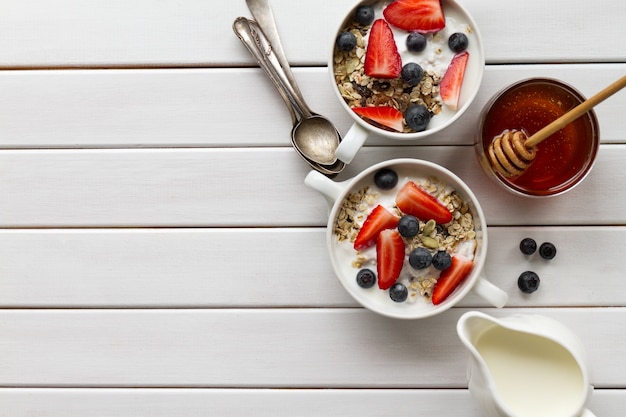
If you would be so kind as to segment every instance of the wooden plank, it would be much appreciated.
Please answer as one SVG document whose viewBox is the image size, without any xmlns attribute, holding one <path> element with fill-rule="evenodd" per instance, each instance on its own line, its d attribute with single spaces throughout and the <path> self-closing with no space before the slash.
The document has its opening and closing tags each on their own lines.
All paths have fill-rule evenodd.
<svg viewBox="0 0 626 417">
<path fill-rule="evenodd" d="M 593 61 L 623 62 L 626 52 L 610 52 L 611 46 L 602 44 L 606 42 L 600 32 L 582 39 L 574 45 L 570 42 L 572 33 L 595 32 L 594 25 L 601 24 L 602 19 L 610 21 L 608 32 L 613 36 L 623 32 L 620 22 L 626 19 L 626 9 L 618 6 L 611 0 L 600 0 L 594 4 L 594 13 L 590 13 L 584 2 L 548 2 L 537 0 L 520 2 L 513 8 L 507 3 L 505 7 L 499 2 L 485 2 L 481 0 L 464 0 L 462 4 L 474 17 L 484 40 L 486 57 L 491 62 L 505 63 L 512 62 L 553 62 L 549 56 L 555 57 L 556 61 L 574 62 Z M 523 40 L 528 36 L 532 39 L 529 45 Z M 590 51 L 588 56 L 584 50 Z M 598 12 L 594 17 L 589 16 Z"/>
<path fill-rule="evenodd" d="M 220 310 L 0 310 L 1 362 L 0 387 L 145 387 L 214 388 L 218 387 L 371 388 L 466 388 L 467 356 L 456 334 L 456 322 L 465 309 L 453 309 L 442 315 L 417 322 L 385 318 L 360 309 L 228 309 Z M 591 383 L 598 388 L 626 388 L 626 335 L 624 331 L 623 308 L 573 309 L 524 309 L 486 310 L 489 314 L 498 316 L 527 312 L 551 316 L 568 326 L 582 339 L 592 367 Z"/>
<path fill-rule="evenodd" d="M 60 150 L 14 150 L 0 151 L 0 196 L 0 227 L 136 227 L 323 226 L 327 221 L 327 203 L 319 194 L 302 184 L 309 167 L 289 148 L 266 149 L 242 148 L 238 149 Z M 522 199 L 502 190 L 488 179 L 479 168 L 472 147 L 367 148 L 361 151 L 339 179 L 351 177 L 367 166 L 383 160 L 402 157 L 417 157 L 438 163 L 453 171 L 467 182 L 482 203 L 489 225 L 626 225 L 625 198 L 621 191 L 624 178 L 623 162 L 626 157 L 626 145 L 602 145 L 596 166 L 581 185 L 563 196 L 546 200 Z"/>
<path fill-rule="evenodd" d="M 231 26 L 237 15 L 251 16 L 244 2 L 228 2 L 217 8 L 213 2 L 187 1 L 183 6 L 175 1 L 139 0 L 131 2 L 120 0 L 99 0 L 86 3 L 69 0 L 50 2 L 42 0 L 4 2 L 0 19 L 0 65 L 5 67 L 26 66 L 180 66 L 247 65 L 254 61 L 234 35 Z M 531 0 L 503 5 L 499 3 L 469 0 L 463 3 L 475 19 L 485 41 L 486 58 L 490 62 L 573 62 L 625 61 L 625 50 L 617 48 L 611 40 L 622 38 L 626 11 L 611 0 L 600 0 L 594 4 L 594 12 L 590 14 L 588 2 L 563 0 L 550 2 Z M 283 37 L 286 52 L 291 61 L 299 65 L 326 65 L 335 34 L 343 17 L 356 2 L 349 0 L 323 0 L 305 11 L 299 3 L 286 0 L 273 0 L 272 4 L 281 34 L 293 34 Z M 573 43 L 571 38 L 572 28 L 585 35 Z"/>
<path fill-rule="evenodd" d="M 252 415 L 260 417 L 317 417 L 321 415 L 329 417 L 343 417 L 348 416 L 375 417 L 390 415 L 435 415 L 443 417 L 479 417 L 484 415 L 466 390 L 374 390 L 370 389 L 358 390 L 254 389 L 239 390 L 233 389 L 5 389 L 0 389 L 0 416 L 5 412 L 12 417 L 29 417 L 35 415 L 45 415 L 49 417 L 82 417 L 86 415 L 93 417 L 169 417 L 173 415 L 180 417 L 220 416 L 245 417 Z M 626 392 L 619 390 L 595 390 L 588 406 L 595 414 L 605 417 L 620 417 L 623 412 L 623 405 L 626 401 Z"/>
<path fill-rule="evenodd" d="M 290 146 L 291 120 L 282 101 L 260 69 L 254 68 L 222 69 L 8 71 L 0 71 L 0 86 L 4 99 L 0 104 L 0 148 L 115 147 L 199 147 Z M 535 65 L 487 66 L 481 90 L 467 113 L 453 125 L 429 139 L 393 143 L 399 145 L 438 144 L 442 145 L 457 144 L 472 145 L 480 111 L 487 101 L 500 89 L 522 79 L 539 76 L 557 78 L 576 86 L 584 95 L 591 96 L 626 72 L 626 64 L 577 64 L 573 65 Z M 296 68 L 295 72 L 305 97 L 313 109 L 328 116 L 342 133 L 346 133 L 352 121 L 333 93 L 326 68 Z M 621 117 L 626 111 L 626 94 L 617 94 L 595 108 L 601 127 L 601 140 L 606 143 L 625 142 Z M 390 141 L 373 135 L 367 145 L 386 145 Z"/>
<path fill-rule="evenodd" d="M 257 308 L 298 306 L 303 307 L 358 307 L 335 278 L 326 253 L 324 228 L 236 229 L 154 229 L 0 230 L 0 308 L 155 308 L 211 308 L 228 307 Z M 489 254 L 485 268 L 485 276 L 509 294 L 508 307 L 550 306 L 626 306 L 626 284 L 623 278 L 622 250 L 626 243 L 626 227 L 493 227 L 489 229 Z M 547 240 L 556 244 L 558 255 L 547 263 L 537 255 L 530 257 L 523 256 L 518 249 L 519 240 L 527 236 L 533 237 L 539 244 Z M 540 290 L 529 297 L 517 289 L 517 276 L 526 269 L 536 271 L 542 280 Z M 471 294 L 459 305 L 487 307 L 486 302 Z M 271 247 L 272 251 L 247 250 L 252 242 L 256 246 Z"/>
</svg>

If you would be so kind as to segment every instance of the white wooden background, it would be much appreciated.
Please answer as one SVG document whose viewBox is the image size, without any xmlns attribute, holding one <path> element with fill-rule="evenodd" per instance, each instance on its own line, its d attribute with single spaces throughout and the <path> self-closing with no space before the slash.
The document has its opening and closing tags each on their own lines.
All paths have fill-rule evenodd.
<svg viewBox="0 0 626 417">
<path fill-rule="evenodd" d="M 324 237 L 327 209 L 324 199 L 301 183 L 308 169 L 289 146 L 290 118 L 279 97 L 230 28 L 237 15 L 250 16 L 244 1 L 188 0 L 0 0 L 0 417 L 278 416 L 481 416 L 466 391 L 466 357 L 453 329 L 462 312 L 476 308 L 498 316 L 521 312 L 539 312 L 564 321 L 584 340 L 591 359 L 594 393 L 589 407 L 600 417 L 622 416 L 626 405 L 626 281 L 625 276 L 626 206 L 626 92 L 597 106 L 603 144 L 591 175 L 573 192 L 547 201 L 525 200 L 505 194 L 480 172 L 470 144 L 480 108 L 500 87 L 529 76 L 558 77 L 590 95 L 626 73 L 626 7 L 619 0 L 526 0 L 522 1 L 462 0 L 463 5 L 474 15 L 484 38 L 487 64 L 483 85 L 474 105 L 454 126 L 421 143 L 391 143 L 374 136 L 339 179 L 348 178 L 377 161 L 406 155 L 432 160 L 453 170 L 471 186 L 482 203 L 489 224 L 490 244 L 486 275 L 511 295 L 506 309 L 494 311 L 473 295 L 441 317 L 420 321 L 399 321 L 380 317 L 357 306 L 335 279 L 325 253 Z M 333 97 L 326 66 L 334 31 L 353 0 L 322 0 L 314 3 L 272 0 L 286 52 L 310 107 L 330 117 L 344 133 L 351 121 Z M 525 236 L 556 243 L 559 255 L 551 262 L 523 258 L 516 247 Z M 543 280 L 539 292 L 525 297 L 516 288 L 517 275 L 528 268 L 537 271 Z"/>
</svg>

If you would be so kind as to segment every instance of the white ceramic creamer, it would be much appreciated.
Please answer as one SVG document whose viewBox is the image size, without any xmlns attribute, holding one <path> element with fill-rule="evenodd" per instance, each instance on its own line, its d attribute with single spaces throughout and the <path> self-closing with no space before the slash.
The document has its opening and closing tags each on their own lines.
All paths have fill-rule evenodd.
<svg viewBox="0 0 626 417">
<path fill-rule="evenodd" d="M 547 317 L 538 315 L 514 315 L 500 320 L 479 312 L 467 312 L 460 318 L 457 327 L 459 337 L 471 354 L 469 373 L 469 389 L 474 398 L 489 417 L 594 417 L 585 407 L 593 388 L 590 384 L 584 349 L 582 343 L 569 329 L 559 322 Z"/>
</svg>

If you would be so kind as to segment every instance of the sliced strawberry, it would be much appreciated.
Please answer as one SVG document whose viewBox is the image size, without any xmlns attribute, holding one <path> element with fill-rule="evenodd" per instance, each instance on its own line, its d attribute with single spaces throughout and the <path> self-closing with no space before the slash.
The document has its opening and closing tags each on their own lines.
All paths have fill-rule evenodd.
<svg viewBox="0 0 626 417">
<path fill-rule="evenodd" d="M 446 224 L 452 220 L 452 213 L 439 200 L 417 185 L 413 182 L 409 181 L 401 188 L 396 197 L 396 206 L 405 214 L 409 214 L 423 220 L 428 220 L 433 219 L 439 224 Z"/>
<path fill-rule="evenodd" d="M 461 89 L 463 82 L 465 71 L 469 57 L 469 54 L 466 50 L 457 54 L 453 57 L 449 66 L 448 67 L 440 84 L 440 95 L 444 103 L 453 110 L 457 110 L 458 106 Z"/>
<path fill-rule="evenodd" d="M 381 231 L 376 246 L 378 284 L 380 289 L 384 290 L 389 289 L 395 283 L 399 276 L 403 266 L 405 255 L 405 246 L 402 238 L 397 230 L 388 229 Z"/>
<path fill-rule="evenodd" d="M 354 107 L 352 111 L 363 117 L 399 132 L 403 131 L 403 114 L 398 110 L 389 106 L 378 106 L 376 107 Z"/>
<path fill-rule="evenodd" d="M 364 66 L 364 70 L 367 75 L 371 77 L 390 79 L 399 77 L 402 69 L 402 61 L 396 45 L 393 33 L 387 22 L 382 19 L 378 19 L 373 24 L 370 31 L 366 52 Z"/>
<path fill-rule="evenodd" d="M 354 245 L 354 249 L 358 251 L 365 249 L 375 244 L 378 238 L 379 233 L 383 230 L 396 228 L 400 218 L 382 206 L 378 205 L 371 212 L 366 219 L 358 233 Z"/>
<path fill-rule="evenodd" d="M 434 287 L 432 297 L 432 304 L 437 305 L 444 301 L 463 281 L 467 277 L 473 266 L 473 261 L 460 255 L 454 255 L 452 258 L 452 265 L 441 273 Z"/>
<path fill-rule="evenodd" d="M 441 31 L 445 26 L 445 18 L 440 0 L 395 0 L 384 9 L 383 14 L 386 20 L 392 25 L 400 29 L 408 31 L 416 31 L 422 33 L 431 33 Z"/>
</svg>

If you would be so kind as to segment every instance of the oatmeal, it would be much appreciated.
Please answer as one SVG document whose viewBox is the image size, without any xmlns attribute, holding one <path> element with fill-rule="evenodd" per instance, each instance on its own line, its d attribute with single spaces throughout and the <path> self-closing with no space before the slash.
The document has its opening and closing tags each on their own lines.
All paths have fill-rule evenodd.
<svg viewBox="0 0 626 417">
<path fill-rule="evenodd" d="M 351 254 L 350 260 L 353 273 L 363 291 L 386 291 L 392 301 L 414 303 L 420 299 L 429 303 L 439 303 L 436 286 L 442 276 L 458 273 L 456 269 L 462 266 L 470 269 L 476 247 L 476 232 L 473 213 L 465 200 L 453 188 L 436 178 L 414 178 L 407 176 L 397 178 L 393 187 L 380 186 L 375 179 L 373 184 L 364 186 L 347 195 L 338 211 L 333 230 L 334 236 L 344 249 Z M 362 285 L 363 276 L 367 277 L 367 285 Z M 373 282 L 377 283 L 378 288 L 374 288 Z M 387 169 L 393 174 L 397 175 L 395 171 Z"/>
<path fill-rule="evenodd" d="M 404 113 L 411 104 L 423 104 L 431 114 L 436 115 L 442 111 L 442 104 L 439 97 L 439 86 L 442 76 L 441 72 L 434 69 L 429 69 L 418 84 L 413 86 L 406 83 L 402 78 L 386 79 L 379 79 L 366 75 L 364 71 L 365 53 L 365 42 L 368 28 L 361 27 L 355 23 L 350 27 L 345 29 L 355 34 L 357 39 L 357 48 L 346 52 L 336 49 L 334 57 L 335 65 L 334 69 L 335 81 L 342 97 L 351 108 L 358 107 L 367 107 L 390 106 Z M 405 123 L 402 131 L 407 132 L 412 131 Z"/>
<path fill-rule="evenodd" d="M 333 68 L 334 80 L 341 96 L 348 106 L 369 123 L 386 130 L 408 133 L 419 132 L 444 123 L 457 111 L 466 64 L 476 52 L 478 41 L 471 26 L 455 6 L 445 7 L 437 0 L 433 0 L 433 9 L 438 9 L 439 15 L 421 19 L 429 22 L 413 21 L 405 16 L 410 13 L 411 1 L 390 1 L 366 2 L 355 8 L 346 20 L 337 37 L 333 55 Z"/>
</svg>

